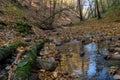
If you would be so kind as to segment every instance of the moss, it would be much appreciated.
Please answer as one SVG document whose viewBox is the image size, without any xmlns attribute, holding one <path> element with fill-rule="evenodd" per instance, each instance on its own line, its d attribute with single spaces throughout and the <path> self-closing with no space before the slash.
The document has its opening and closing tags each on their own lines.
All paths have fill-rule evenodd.
<svg viewBox="0 0 120 80">
<path fill-rule="evenodd" d="M 32 26 L 27 23 L 26 23 L 23 21 L 17 21 L 16 23 L 17 27 L 17 31 L 26 35 L 31 33 L 30 32 Z"/>
<path fill-rule="evenodd" d="M 6 5 L 8 9 L 9 10 L 13 12 L 16 16 L 20 16 L 23 17 L 25 15 L 23 10 L 17 7 L 10 3 L 8 4 L 6 4 Z"/>
<path fill-rule="evenodd" d="M 17 42 L 8 46 L 6 46 L 2 48 L 0 48 L 0 53 L 1 57 L 0 59 L 1 61 L 4 57 L 5 58 L 10 55 L 13 54 L 18 46 L 23 46 L 25 44 L 21 42 Z"/>
<path fill-rule="evenodd" d="M 39 51 L 37 51 L 40 45 L 41 47 L 44 43 L 43 39 L 42 41 L 41 39 L 39 42 L 31 46 L 28 52 L 27 53 L 26 57 L 21 61 L 18 65 L 24 62 L 28 62 L 25 64 L 23 65 L 25 66 L 17 67 L 17 68 L 15 72 L 15 79 L 18 80 L 29 80 L 29 77 L 32 66 L 35 62 L 37 57 L 37 52 Z"/>
</svg>

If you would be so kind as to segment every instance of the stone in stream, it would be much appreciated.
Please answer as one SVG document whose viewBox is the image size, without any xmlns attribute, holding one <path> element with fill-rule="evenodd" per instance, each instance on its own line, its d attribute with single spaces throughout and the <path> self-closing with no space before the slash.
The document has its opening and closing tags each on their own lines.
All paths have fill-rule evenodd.
<svg viewBox="0 0 120 80">
<path fill-rule="evenodd" d="M 23 39 L 27 42 L 31 42 L 32 39 L 30 38 L 25 38 Z"/>
<path fill-rule="evenodd" d="M 9 74 L 7 73 L 2 74 L 4 75 L 0 75 L 0 80 L 7 80 Z"/>
<path fill-rule="evenodd" d="M 103 49 L 101 53 L 103 57 L 105 57 L 109 55 L 109 51 L 107 49 Z"/>
<path fill-rule="evenodd" d="M 83 57 L 85 53 L 86 52 L 82 51 L 80 53 L 80 57 Z"/>
<path fill-rule="evenodd" d="M 116 80 L 120 80 L 120 75 L 118 74 L 117 74 L 112 77 Z"/>
<path fill-rule="evenodd" d="M 9 65 L 5 67 L 5 70 L 10 70 L 11 68 L 11 66 Z"/>
<path fill-rule="evenodd" d="M 73 73 L 70 75 L 73 76 L 80 77 L 82 74 L 82 70 L 73 70 Z"/>
<path fill-rule="evenodd" d="M 57 45 L 55 46 L 59 46 L 63 44 L 62 43 L 59 39 L 58 41 L 54 36 L 53 42 Z"/>
<path fill-rule="evenodd" d="M 58 62 L 56 61 L 49 62 L 48 60 L 40 59 L 42 58 L 37 58 L 38 67 L 43 69 L 47 71 L 54 71 L 58 65 Z"/>
</svg>

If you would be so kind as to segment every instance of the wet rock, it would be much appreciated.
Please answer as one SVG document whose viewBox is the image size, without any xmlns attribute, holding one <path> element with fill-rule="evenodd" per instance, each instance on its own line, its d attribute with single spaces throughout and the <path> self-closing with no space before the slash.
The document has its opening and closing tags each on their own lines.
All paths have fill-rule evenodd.
<svg viewBox="0 0 120 80">
<path fill-rule="evenodd" d="M 111 48 L 109 48 L 108 51 L 111 52 L 115 52 L 115 49 Z"/>
<path fill-rule="evenodd" d="M 27 42 L 31 42 L 31 38 L 25 38 L 23 39 Z"/>
<path fill-rule="evenodd" d="M 73 74 L 72 72 L 71 76 L 80 77 L 82 75 L 82 71 L 80 70 L 73 70 Z"/>
<path fill-rule="evenodd" d="M 114 50 L 120 52 L 120 47 L 116 47 L 115 49 L 114 47 Z"/>
<path fill-rule="evenodd" d="M 11 69 L 11 65 L 10 67 L 9 65 L 5 67 L 6 70 L 10 70 Z"/>
<path fill-rule="evenodd" d="M 120 75 L 118 74 L 117 74 L 112 77 L 116 80 L 120 80 Z"/>
<path fill-rule="evenodd" d="M 49 57 L 48 60 L 50 62 L 55 62 L 55 58 L 53 57 Z"/>
<path fill-rule="evenodd" d="M 38 73 L 31 73 L 29 79 L 30 80 L 38 80 Z"/>
<path fill-rule="evenodd" d="M 110 55 L 112 56 L 110 58 L 113 60 L 120 60 L 120 54 L 117 53 L 117 54 Z"/>
<path fill-rule="evenodd" d="M 80 57 L 83 57 L 85 53 L 86 52 L 82 51 L 80 53 Z"/>
<path fill-rule="evenodd" d="M 55 37 L 53 40 L 53 42 L 57 45 L 55 46 L 59 46 L 63 43 L 61 41 L 56 39 Z"/>
<path fill-rule="evenodd" d="M 58 62 L 56 61 L 50 62 L 47 60 L 45 60 L 38 58 L 37 61 L 39 67 L 47 71 L 54 71 L 58 65 Z"/>
<path fill-rule="evenodd" d="M 103 49 L 101 53 L 103 57 L 105 57 L 109 55 L 109 51 L 107 49 Z"/>
<path fill-rule="evenodd" d="M 4 73 L 6 74 L 0 75 L 0 80 L 7 80 L 9 74 L 8 73 Z"/>
<path fill-rule="evenodd" d="M 62 45 L 62 42 L 58 41 L 55 42 L 56 46 L 58 46 Z"/>
</svg>

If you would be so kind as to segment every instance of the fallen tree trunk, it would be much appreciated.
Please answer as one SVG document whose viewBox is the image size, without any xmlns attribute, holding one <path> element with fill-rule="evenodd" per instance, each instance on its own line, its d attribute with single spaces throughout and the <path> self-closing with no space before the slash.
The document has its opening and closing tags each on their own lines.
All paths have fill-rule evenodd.
<svg viewBox="0 0 120 80">
<path fill-rule="evenodd" d="M 19 63 L 12 79 L 13 80 L 29 80 L 29 77 L 31 69 L 36 60 L 37 56 L 37 52 L 43 47 L 44 41 L 45 40 L 42 40 L 37 43 L 31 46 L 27 53 L 26 52 L 26 57 Z"/>
<path fill-rule="evenodd" d="M 14 53 L 17 47 L 25 45 L 21 42 L 17 42 L 15 43 L 10 45 L 2 48 L 0 48 L 0 61 L 4 59 L 5 58 L 6 58 Z"/>
</svg>

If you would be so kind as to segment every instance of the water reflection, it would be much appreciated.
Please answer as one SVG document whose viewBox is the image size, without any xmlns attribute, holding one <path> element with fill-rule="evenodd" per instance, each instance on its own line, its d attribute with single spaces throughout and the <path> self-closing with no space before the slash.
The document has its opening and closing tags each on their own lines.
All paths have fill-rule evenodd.
<svg viewBox="0 0 120 80">
<path fill-rule="evenodd" d="M 90 78 L 94 77 L 95 78 L 99 80 L 114 80 L 109 74 L 109 67 L 107 66 L 107 62 L 106 59 L 105 61 L 103 57 L 107 55 L 108 55 L 109 51 L 105 48 L 106 49 L 102 49 L 101 54 L 103 55 L 101 55 L 97 53 L 98 51 L 98 45 L 97 44 L 93 42 L 94 43 L 92 43 L 85 45 L 85 49 L 86 53 L 87 54 L 89 55 L 89 67 L 87 72 L 87 76 Z"/>
<path fill-rule="evenodd" d="M 91 77 L 95 76 L 95 75 L 97 71 L 95 70 L 97 70 L 96 57 L 96 53 L 98 49 L 98 48 L 97 44 L 93 43 L 89 43 L 91 44 L 85 45 L 85 50 L 87 53 L 88 55 L 89 53 L 89 67 L 87 73 L 88 76 Z"/>
</svg>

